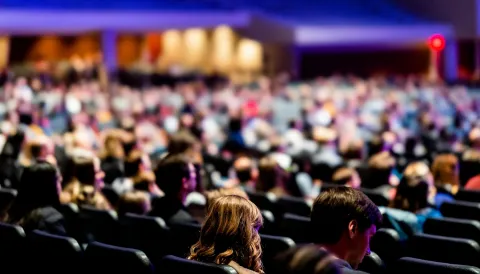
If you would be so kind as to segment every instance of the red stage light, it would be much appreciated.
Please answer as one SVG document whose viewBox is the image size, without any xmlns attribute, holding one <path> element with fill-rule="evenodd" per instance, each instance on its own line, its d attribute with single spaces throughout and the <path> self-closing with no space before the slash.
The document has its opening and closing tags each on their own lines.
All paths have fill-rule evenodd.
<svg viewBox="0 0 480 274">
<path fill-rule="evenodd" d="M 442 35 L 438 34 L 435 34 L 430 37 L 428 41 L 429 47 L 433 50 L 438 52 L 443 50 L 445 47 L 445 39 Z"/>
</svg>

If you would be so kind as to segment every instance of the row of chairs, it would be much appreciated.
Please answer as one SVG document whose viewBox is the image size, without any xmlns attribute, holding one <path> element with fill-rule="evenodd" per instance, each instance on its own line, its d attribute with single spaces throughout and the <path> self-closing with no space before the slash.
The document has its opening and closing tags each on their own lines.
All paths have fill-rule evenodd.
<svg viewBox="0 0 480 274">
<path fill-rule="evenodd" d="M 235 274 L 237 273 L 232 267 L 190 261 L 170 255 L 163 258 L 156 269 L 145 253 L 137 249 L 119 247 L 96 242 L 88 244 L 84 250 L 74 238 L 58 236 L 36 230 L 26 236 L 22 228 L 18 226 L 0 223 L 0 255 L 2 259 L 0 271 L 5 274 L 27 272 L 59 274 L 67 272 L 76 274 L 85 273 L 134 273 L 138 274 L 169 273 L 203 273 L 226 274 Z"/>
</svg>

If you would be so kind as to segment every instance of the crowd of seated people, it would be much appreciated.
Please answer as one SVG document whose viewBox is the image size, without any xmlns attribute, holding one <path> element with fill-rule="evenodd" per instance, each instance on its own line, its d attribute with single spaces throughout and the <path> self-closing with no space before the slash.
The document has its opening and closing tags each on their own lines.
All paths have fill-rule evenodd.
<svg viewBox="0 0 480 274">
<path fill-rule="evenodd" d="M 369 250 L 369 241 L 380 227 L 388 223 L 405 241 L 421 231 L 428 218 L 442 218 L 440 206 L 451 201 L 462 188 L 478 189 L 480 172 L 480 125 L 478 121 L 479 99 L 467 89 L 413 79 L 364 79 L 332 77 L 299 83 L 263 78 L 254 85 L 236 86 L 226 83 L 210 86 L 196 79 L 171 86 L 149 86 L 139 89 L 114 84 L 105 91 L 96 81 L 80 81 L 69 86 L 32 85 L 25 78 L 5 83 L 0 104 L 0 114 L 3 118 L 0 127 L 0 186 L 18 190 L 18 196 L 6 212 L 4 222 L 22 226 L 27 231 L 38 229 L 54 234 L 69 235 L 60 207 L 63 203 L 104 210 L 114 210 L 121 216 L 131 213 L 162 218 L 168 226 L 188 223 L 202 226 L 199 241 L 192 247 L 189 258 L 196 261 L 230 265 L 240 273 L 265 273 L 261 259 L 260 226 L 268 221 L 261 210 L 270 210 L 278 218 L 286 210 L 268 208 L 254 197 L 265 197 L 270 205 L 291 198 L 306 203 L 315 237 L 311 240 L 321 248 L 299 247 L 284 254 L 282 264 L 291 259 L 290 267 L 279 268 L 278 273 L 353 273 Z"/>
</svg>

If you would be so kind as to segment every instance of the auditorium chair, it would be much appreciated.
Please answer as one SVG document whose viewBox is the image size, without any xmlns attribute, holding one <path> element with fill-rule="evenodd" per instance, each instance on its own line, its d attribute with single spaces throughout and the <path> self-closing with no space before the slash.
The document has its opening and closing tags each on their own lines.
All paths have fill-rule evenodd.
<svg viewBox="0 0 480 274">
<path fill-rule="evenodd" d="M 170 255 L 165 257 L 164 257 L 160 264 L 158 273 L 163 273 L 167 274 L 171 273 L 186 274 L 201 274 L 205 273 L 212 274 L 237 274 L 237 272 L 231 267 L 227 265 L 220 265 L 204 263 L 198 262 L 177 257 Z"/>
<path fill-rule="evenodd" d="M 400 241 L 400 237 L 396 230 L 383 228 L 378 230 L 372 238 L 370 242 L 370 246 L 371 250 L 375 252 L 387 265 L 395 261 L 404 255 L 405 249 L 404 243 Z"/>
<path fill-rule="evenodd" d="M 268 273 L 268 269 L 275 263 L 274 258 L 280 253 L 284 252 L 290 248 L 295 246 L 295 242 L 291 239 L 286 237 L 275 236 L 265 235 L 260 235 L 261 239 L 262 248 L 263 254 L 262 259 L 265 268 L 265 272 Z"/>
<path fill-rule="evenodd" d="M 90 242 L 95 241 L 110 244 L 116 245 L 119 238 L 120 226 L 118 220 L 117 213 L 112 210 L 101 210 L 88 206 L 83 206 L 80 210 L 80 221 L 83 228 L 84 233 L 86 236 L 86 242 Z"/>
<path fill-rule="evenodd" d="M 150 261 L 144 252 L 135 249 L 118 247 L 97 242 L 89 243 L 85 251 L 83 265 L 83 273 L 105 274 L 106 273 L 124 273 L 147 274 L 154 274 L 154 268 Z"/>
<path fill-rule="evenodd" d="M 450 218 L 430 218 L 426 220 L 423 228 L 423 232 L 427 234 L 458 238 L 471 239 L 475 241 L 480 244 L 480 221 L 458 219 Z"/>
<path fill-rule="evenodd" d="M 360 189 L 368 198 L 378 206 L 388 206 L 390 202 L 389 201 L 384 195 L 375 190 L 371 189 L 361 188 L 363 189 Z"/>
<path fill-rule="evenodd" d="M 65 237 L 49 234 L 43 231 L 35 230 L 27 236 L 27 248 L 25 251 L 29 256 L 26 265 L 30 268 L 28 272 L 33 273 L 37 272 L 39 273 L 62 274 L 68 269 L 68 273 L 77 274 L 81 273 L 80 268 L 71 266 L 80 266 L 82 261 L 82 249 L 76 240 L 69 237 Z"/>
<path fill-rule="evenodd" d="M 86 238 L 84 234 L 83 227 L 81 223 L 79 209 L 77 205 L 72 203 L 67 203 L 69 204 L 64 204 L 60 205 L 59 210 L 62 214 L 65 220 L 65 227 L 67 231 L 68 235 L 76 239 L 80 243 L 86 242 Z"/>
<path fill-rule="evenodd" d="M 8 274 L 13 273 L 20 273 L 26 270 L 25 265 L 26 236 L 24 231 L 22 227 L 15 225 L 0 223 L 0 256 L 1 260 L 0 267 L 0 272 Z"/>
<path fill-rule="evenodd" d="M 372 274 L 384 274 L 386 271 L 385 265 L 383 261 L 375 252 L 371 252 L 369 255 L 365 256 L 362 262 L 358 267 L 358 269 L 367 273 Z"/>
<path fill-rule="evenodd" d="M 299 244 L 304 243 L 309 243 L 311 242 L 310 218 L 287 213 L 284 216 L 281 222 L 280 229 L 280 234 L 284 236 L 288 237 L 295 241 L 295 243 Z"/>
<path fill-rule="evenodd" d="M 277 210 L 275 203 L 275 201 L 271 200 L 268 196 L 263 193 L 258 193 L 248 192 L 247 194 L 250 200 L 251 201 L 261 210 L 267 210 L 271 212 L 275 215 L 277 214 L 276 210 Z"/>
<path fill-rule="evenodd" d="M 276 228 L 277 226 L 275 217 L 273 213 L 267 210 L 261 210 L 261 214 L 263 219 L 263 226 L 260 228 L 259 232 L 265 234 L 272 234 L 276 233 Z"/>
<path fill-rule="evenodd" d="M 199 240 L 201 227 L 199 224 L 189 223 L 177 223 L 170 226 L 170 233 L 168 249 L 168 254 L 177 256 L 181 257 L 185 257 L 189 255 L 190 250 L 191 246 L 195 244 Z"/>
<path fill-rule="evenodd" d="M 17 195 L 17 190 L 13 189 L 5 188 L 1 188 L 0 191 L 0 217 L 4 217 Z"/>
<path fill-rule="evenodd" d="M 408 247 L 407 256 L 420 259 L 429 260 L 447 263 L 480 266 L 480 246 L 474 240 L 447 237 L 424 234 L 416 234 L 408 241 Z"/>
<path fill-rule="evenodd" d="M 438 262 L 419 259 L 415 258 L 406 257 L 402 258 L 395 263 L 388 267 L 388 274 L 403 274 L 407 273 L 422 274 L 428 274 L 432 273 L 439 274 L 480 274 L 480 269 L 476 267 L 472 266 L 453 264 L 444 263 Z"/>
<path fill-rule="evenodd" d="M 162 218 L 145 216 L 128 213 L 120 218 L 120 222 L 122 226 L 122 234 L 121 236 L 124 240 L 124 246 L 141 250 L 146 253 L 154 265 L 157 265 L 160 261 L 167 253 L 169 245 L 169 235 L 170 231 Z"/>
<path fill-rule="evenodd" d="M 443 216 L 446 217 L 461 219 L 475 220 L 480 221 L 480 203 L 476 203 L 456 201 L 457 202 L 445 202 L 441 205 L 440 210 Z"/>
<path fill-rule="evenodd" d="M 455 196 L 455 199 L 458 201 L 463 201 L 467 202 L 480 203 L 480 191 L 474 190 L 472 190 L 460 189 Z"/>
<path fill-rule="evenodd" d="M 311 213 L 311 207 L 307 204 L 303 198 L 285 196 L 280 198 L 276 201 L 276 205 L 278 209 L 277 212 L 283 216 L 284 213 L 289 213 L 301 216 L 309 217 Z"/>
<path fill-rule="evenodd" d="M 105 185 L 101 190 L 102 193 L 111 205 L 115 207 L 117 204 L 120 198 L 119 194 L 110 186 L 109 185 Z"/>
</svg>

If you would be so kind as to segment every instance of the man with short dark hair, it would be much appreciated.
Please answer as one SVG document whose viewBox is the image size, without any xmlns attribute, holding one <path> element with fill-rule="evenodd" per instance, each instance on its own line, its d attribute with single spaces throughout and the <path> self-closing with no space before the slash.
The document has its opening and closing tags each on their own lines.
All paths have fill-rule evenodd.
<svg viewBox="0 0 480 274">
<path fill-rule="evenodd" d="M 255 181 L 258 174 L 254 166 L 253 162 L 251 158 L 244 156 L 240 156 L 242 157 L 237 158 L 233 164 L 234 170 L 240 186 L 244 191 L 249 192 L 255 192 Z"/>
<path fill-rule="evenodd" d="M 355 270 L 362 261 L 364 257 L 370 253 L 370 240 L 376 232 L 378 226 L 382 220 L 382 216 L 376 205 L 364 194 L 360 191 L 349 187 L 342 186 L 329 189 L 321 193 L 314 202 L 311 217 L 312 234 L 314 242 L 331 252 L 337 257 L 336 263 L 341 269 L 343 273 L 364 273 Z"/>
<path fill-rule="evenodd" d="M 177 155 L 165 159 L 160 162 L 155 171 L 156 183 L 160 189 L 164 192 L 165 196 L 156 203 L 150 215 L 161 217 L 169 224 L 173 223 L 196 222 L 187 211 L 184 205 L 187 195 L 194 191 L 196 187 L 196 174 L 194 165 L 183 155 Z"/>
</svg>

